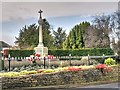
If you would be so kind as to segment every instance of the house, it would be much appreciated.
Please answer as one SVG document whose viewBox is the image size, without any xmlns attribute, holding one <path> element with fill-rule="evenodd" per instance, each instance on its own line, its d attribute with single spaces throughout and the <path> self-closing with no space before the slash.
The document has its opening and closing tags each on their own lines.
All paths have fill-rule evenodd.
<svg viewBox="0 0 120 90">
<path fill-rule="evenodd" d="M 0 41 L 0 57 L 1 55 L 7 57 L 8 55 L 8 50 L 11 49 L 12 46 L 11 46 L 5 42 L 4 41 Z"/>
<path fill-rule="evenodd" d="M 4 41 L 0 41 L 0 52 L 1 50 L 10 49 L 11 47 L 13 46 L 11 46 L 5 42 Z"/>
</svg>

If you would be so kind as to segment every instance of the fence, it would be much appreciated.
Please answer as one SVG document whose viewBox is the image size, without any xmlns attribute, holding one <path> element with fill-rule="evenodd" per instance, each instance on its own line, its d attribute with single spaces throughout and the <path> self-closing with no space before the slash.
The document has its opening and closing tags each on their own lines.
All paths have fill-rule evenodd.
<svg viewBox="0 0 120 90">
<path fill-rule="evenodd" d="M 33 60 L 36 60 L 37 63 L 41 65 L 43 65 L 44 69 L 46 65 L 49 67 L 51 67 L 53 65 L 59 66 L 63 66 L 80 65 L 80 60 L 85 57 L 89 58 L 88 59 L 88 64 L 89 66 L 90 62 L 89 60 L 92 59 L 101 59 L 103 60 L 110 57 L 112 58 L 116 58 L 115 59 L 119 56 L 115 55 L 111 55 L 105 56 L 103 53 L 103 56 L 88 56 L 90 55 L 86 56 L 74 56 L 68 55 L 70 56 L 64 56 L 50 57 L 49 58 L 47 57 L 43 58 L 45 57 L 35 57 L 37 58 L 31 57 L 14 57 L 4 58 L 0 58 L 3 60 L 0 60 L 0 68 L 1 68 L 0 70 L 3 70 L 5 68 L 9 68 L 10 70 L 10 67 L 20 67 L 24 65 L 31 65 Z"/>
<path fill-rule="evenodd" d="M 55 58 L 60 59 L 70 59 L 68 58 L 74 59 L 78 59 L 78 60 L 82 58 L 83 57 L 88 57 L 92 59 L 93 58 L 97 58 L 95 59 L 100 58 L 110 58 L 108 57 L 115 58 L 119 56 L 115 55 L 109 55 L 105 56 L 103 53 L 103 56 L 88 56 L 90 55 L 86 56 L 59 56 Z"/>
</svg>

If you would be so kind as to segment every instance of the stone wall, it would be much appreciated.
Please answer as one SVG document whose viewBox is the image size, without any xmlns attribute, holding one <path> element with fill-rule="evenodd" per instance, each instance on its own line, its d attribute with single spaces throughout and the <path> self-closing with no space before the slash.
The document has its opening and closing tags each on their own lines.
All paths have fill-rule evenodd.
<svg viewBox="0 0 120 90">
<path fill-rule="evenodd" d="M 10 88 L 8 89 L 23 87 L 30 87 L 43 86 L 58 85 L 73 84 L 81 84 L 87 82 L 99 81 L 104 80 L 110 80 L 110 78 L 117 78 L 118 76 L 118 68 L 114 67 L 113 71 L 105 75 L 102 74 L 101 71 L 100 71 L 96 69 L 83 70 L 79 71 L 68 71 L 53 73 L 44 74 L 40 73 L 40 74 L 27 75 L 16 77 L 4 77 L 0 78 L 2 79 L 2 82 L 0 82 L 1 86 L 2 84 L 2 89 L 6 89 Z"/>
</svg>

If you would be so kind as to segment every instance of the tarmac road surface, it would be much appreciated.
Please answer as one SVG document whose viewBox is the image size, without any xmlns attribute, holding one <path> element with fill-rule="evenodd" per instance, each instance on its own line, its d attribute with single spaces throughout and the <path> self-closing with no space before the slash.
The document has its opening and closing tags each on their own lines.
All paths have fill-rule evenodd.
<svg viewBox="0 0 120 90">
<path fill-rule="evenodd" d="M 9 89 L 10 90 L 120 90 L 120 81 L 119 84 L 117 83 L 104 84 L 98 85 L 94 85 L 81 87 L 77 87 L 67 88 L 58 88 L 54 87 L 46 88 L 45 87 L 43 88 L 39 87 L 41 88 L 37 87 L 31 88 L 27 88 L 21 89 L 23 88 L 17 89 Z M 7 90 L 8 90 L 8 89 L 7 89 Z"/>
</svg>

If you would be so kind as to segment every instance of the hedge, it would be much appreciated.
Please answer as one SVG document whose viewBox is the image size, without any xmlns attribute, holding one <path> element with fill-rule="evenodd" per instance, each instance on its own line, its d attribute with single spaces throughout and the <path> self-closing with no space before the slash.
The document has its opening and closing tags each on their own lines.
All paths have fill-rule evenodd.
<svg viewBox="0 0 120 90">
<path fill-rule="evenodd" d="M 11 56 L 12 57 L 28 57 L 34 53 L 34 50 L 9 50 L 8 52 Z"/>
<path fill-rule="evenodd" d="M 112 49 L 108 48 L 91 48 L 93 49 L 88 48 L 86 49 L 72 50 L 49 50 L 49 55 L 62 56 L 69 56 L 70 53 L 72 56 L 87 56 L 89 54 L 91 56 L 102 56 L 103 54 L 108 55 L 113 55 L 114 53 Z"/>
<path fill-rule="evenodd" d="M 108 55 L 113 55 L 114 53 L 112 49 L 108 48 L 86 48 L 86 49 L 72 50 L 49 50 L 48 53 L 49 55 L 60 56 L 69 56 L 70 53 L 72 56 L 87 56 L 89 54 L 91 56 L 102 56 L 103 54 Z M 32 55 L 34 52 L 34 50 L 9 50 L 9 54 L 13 57 L 26 57 Z"/>
</svg>

